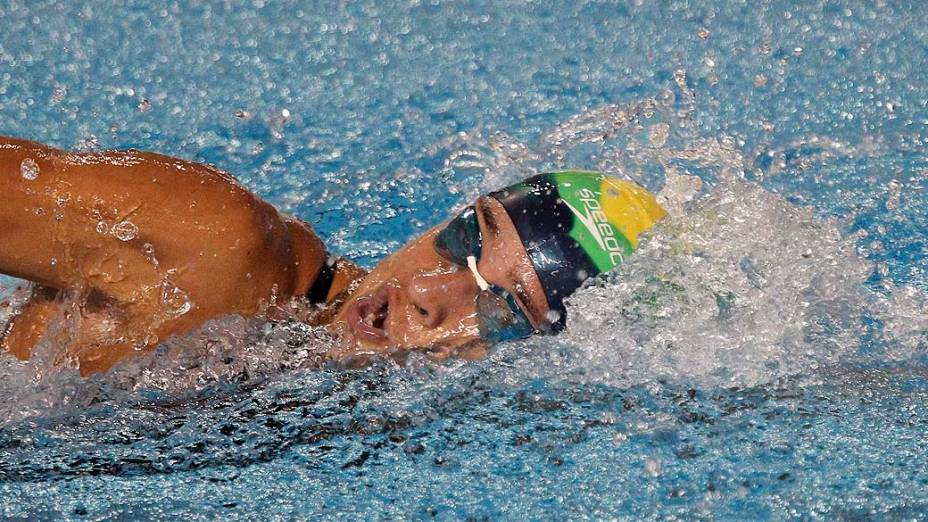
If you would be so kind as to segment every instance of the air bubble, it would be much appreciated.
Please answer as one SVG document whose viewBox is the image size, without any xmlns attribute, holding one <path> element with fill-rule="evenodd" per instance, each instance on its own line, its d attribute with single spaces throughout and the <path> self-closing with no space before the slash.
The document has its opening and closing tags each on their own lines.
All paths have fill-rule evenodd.
<svg viewBox="0 0 928 522">
<path fill-rule="evenodd" d="M 27 158 L 22 161 L 20 168 L 21 176 L 25 179 L 31 181 L 35 180 L 38 178 L 40 171 L 39 167 L 37 163 L 33 158 Z"/>
<path fill-rule="evenodd" d="M 151 107 L 151 102 L 147 99 L 143 99 L 139 102 L 138 106 L 138 110 L 143 113 L 149 111 Z"/>
</svg>

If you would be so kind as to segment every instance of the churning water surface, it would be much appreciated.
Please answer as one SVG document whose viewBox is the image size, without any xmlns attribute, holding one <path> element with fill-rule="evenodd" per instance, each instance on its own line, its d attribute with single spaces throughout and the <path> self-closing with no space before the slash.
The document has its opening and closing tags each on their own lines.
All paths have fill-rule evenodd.
<svg viewBox="0 0 928 522">
<path fill-rule="evenodd" d="M 334 252 L 370 265 L 479 194 L 545 168 L 591 168 L 634 179 L 658 193 L 672 215 L 645 238 L 636 256 L 573 297 L 564 334 L 501 345 L 485 361 L 434 363 L 414 356 L 404 368 L 382 363 L 360 370 L 317 368 L 315 356 L 331 339 L 302 323 L 222 318 L 108 374 L 84 380 L 48 361 L 55 347 L 46 339 L 33 363 L 0 358 L 0 509 L 5 518 L 229 517 L 281 519 L 323 517 L 504 518 L 927 518 L 928 514 L 928 319 L 926 253 L 928 154 L 927 9 L 919 2 L 550 2 L 223 2 L 9 2 L 0 7 L 0 132 L 76 149 L 140 148 L 216 164 L 282 209 L 313 223 Z M 5 318 L 21 300 L 17 281 L 4 279 Z M 67 335 L 64 318 L 54 328 Z"/>
</svg>

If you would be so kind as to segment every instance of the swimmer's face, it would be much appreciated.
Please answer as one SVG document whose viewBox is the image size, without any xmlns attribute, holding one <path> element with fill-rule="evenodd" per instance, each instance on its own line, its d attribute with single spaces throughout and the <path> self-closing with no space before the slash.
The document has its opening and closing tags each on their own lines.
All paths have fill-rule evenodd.
<svg viewBox="0 0 928 522">
<path fill-rule="evenodd" d="M 443 223 L 412 241 L 377 265 L 362 281 L 349 300 L 343 304 L 332 324 L 343 340 L 341 349 L 346 353 L 384 353 L 399 349 L 422 349 L 439 358 L 454 354 L 466 357 L 483 355 L 489 345 L 481 337 L 481 317 L 478 313 L 477 299 L 480 289 L 472 271 L 447 259 L 435 249 L 435 236 L 444 228 Z M 475 207 L 482 240 L 478 271 L 486 281 L 512 294 L 524 314 L 535 328 L 543 329 L 549 308 L 540 281 L 504 207 L 495 199 L 484 197 L 477 200 Z"/>
</svg>

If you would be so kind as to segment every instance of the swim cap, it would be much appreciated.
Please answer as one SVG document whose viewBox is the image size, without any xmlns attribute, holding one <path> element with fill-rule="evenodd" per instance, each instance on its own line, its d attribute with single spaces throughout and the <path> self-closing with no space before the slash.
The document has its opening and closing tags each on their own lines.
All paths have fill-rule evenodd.
<svg viewBox="0 0 928 522">
<path fill-rule="evenodd" d="M 566 318 L 563 301 L 588 278 L 611 269 L 620 264 L 637 246 L 637 236 L 667 214 L 650 193 L 635 183 L 595 172 L 566 171 L 540 174 L 509 187 L 489 194 L 504 206 L 513 222 L 539 277 L 551 310 L 558 314 L 551 322 L 554 330 L 564 329 Z"/>
</svg>

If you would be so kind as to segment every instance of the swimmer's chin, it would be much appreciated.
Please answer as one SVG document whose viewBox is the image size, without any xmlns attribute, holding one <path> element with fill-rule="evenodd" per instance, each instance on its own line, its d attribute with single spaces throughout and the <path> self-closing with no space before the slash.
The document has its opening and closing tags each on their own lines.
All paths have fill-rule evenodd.
<svg viewBox="0 0 928 522">
<path fill-rule="evenodd" d="M 455 360 L 472 361 L 486 358 L 489 352 L 490 345 L 481 340 L 477 339 L 451 347 L 444 345 L 405 347 L 390 346 L 386 347 L 364 347 L 349 342 L 341 344 L 339 348 L 331 350 L 327 355 L 329 360 L 339 367 L 349 369 L 356 369 L 371 365 L 374 361 L 388 361 L 401 366 L 406 365 L 413 353 L 422 356 L 435 363 L 448 360 Z"/>
</svg>

